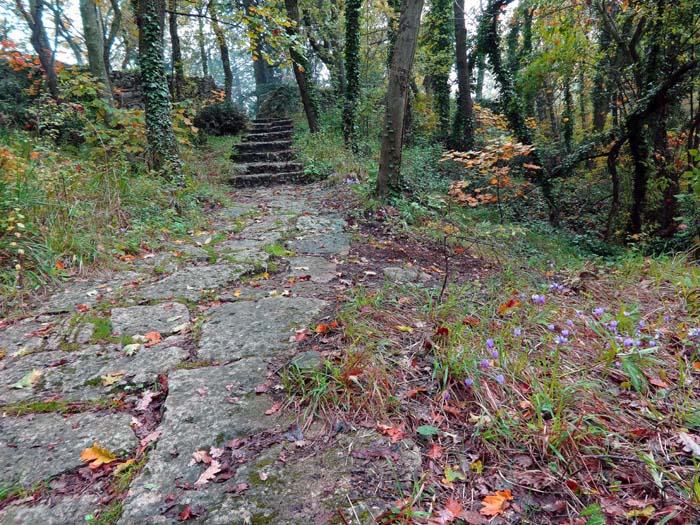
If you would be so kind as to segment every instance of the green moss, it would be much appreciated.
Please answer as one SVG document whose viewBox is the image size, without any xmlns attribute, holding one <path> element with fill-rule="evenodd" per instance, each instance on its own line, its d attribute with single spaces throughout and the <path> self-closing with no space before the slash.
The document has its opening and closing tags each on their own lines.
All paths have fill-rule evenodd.
<svg viewBox="0 0 700 525">
<path fill-rule="evenodd" d="M 27 414 L 40 413 L 77 413 L 95 410 L 100 410 L 113 408 L 117 408 L 119 404 L 117 400 L 100 399 L 84 402 L 69 402 L 64 400 L 50 401 L 32 401 L 34 402 L 23 401 L 2 406 L 0 406 L 0 413 L 5 413 L 12 416 L 19 416 Z M 99 380 L 97 384 L 101 384 Z"/>
<path fill-rule="evenodd" d="M 295 252 L 287 250 L 283 245 L 277 244 L 268 245 L 263 247 L 263 250 L 274 257 L 286 257 L 295 255 Z"/>
<path fill-rule="evenodd" d="M 106 342 L 112 342 L 113 338 L 112 335 L 112 328 L 111 321 L 104 317 L 95 317 L 92 316 L 86 317 L 85 321 L 93 325 L 93 331 L 91 339 L 91 342 L 95 343 Z"/>
<path fill-rule="evenodd" d="M 212 363 L 208 361 L 184 361 L 175 366 L 175 369 L 178 370 L 184 369 L 184 370 L 200 368 L 212 366 Z"/>
</svg>

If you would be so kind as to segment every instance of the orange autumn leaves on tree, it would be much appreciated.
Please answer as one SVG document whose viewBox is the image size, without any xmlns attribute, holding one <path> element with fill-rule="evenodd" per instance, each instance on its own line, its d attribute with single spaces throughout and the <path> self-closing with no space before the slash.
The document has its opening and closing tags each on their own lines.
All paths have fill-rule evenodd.
<svg viewBox="0 0 700 525">
<path fill-rule="evenodd" d="M 489 144 L 479 152 L 471 151 L 467 152 L 449 151 L 443 155 L 440 162 L 451 161 L 461 164 L 467 168 L 476 180 L 486 178 L 487 182 L 485 186 L 468 189 L 472 186 L 473 180 L 462 180 L 452 183 L 449 194 L 456 202 L 472 207 L 476 207 L 482 204 L 489 204 L 524 195 L 524 189 L 530 185 L 526 182 L 515 184 L 510 176 L 511 165 L 515 159 L 526 157 L 532 153 L 534 146 L 512 141 L 503 142 L 498 140 Z M 540 170 L 540 166 L 526 162 L 522 162 L 521 167 L 526 170 Z"/>
</svg>

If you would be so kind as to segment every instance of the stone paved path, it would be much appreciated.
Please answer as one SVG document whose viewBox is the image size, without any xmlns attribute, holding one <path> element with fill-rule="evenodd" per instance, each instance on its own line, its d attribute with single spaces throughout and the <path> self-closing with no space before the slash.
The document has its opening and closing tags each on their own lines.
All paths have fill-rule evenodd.
<svg viewBox="0 0 700 525">
<path fill-rule="evenodd" d="M 197 232 L 181 242 L 164 242 L 160 251 L 135 260 L 108 276 L 71 282 L 24 319 L 0 326 L 0 525 L 88 523 L 115 505 L 113 482 L 117 475 L 111 468 L 102 480 L 81 461 L 81 451 L 96 442 L 122 458 L 144 458 L 145 464 L 123 495 L 122 512 L 103 522 L 124 525 L 186 523 L 219 524 L 303 524 L 342 523 L 340 511 L 350 523 L 371 523 L 382 507 L 372 484 L 407 482 L 421 461 L 415 446 L 404 443 L 390 467 L 385 458 L 359 459 L 352 452 L 370 446 L 388 446 L 386 440 L 371 430 L 350 430 L 342 424 L 331 430 L 313 427 L 303 433 L 286 410 L 271 410 L 283 397 L 276 372 L 295 355 L 294 332 L 330 315 L 351 239 L 344 219 L 321 204 L 331 193 L 318 185 L 240 191 L 234 196 L 236 204 L 214 214 L 209 231 Z M 2 502 L 8 487 L 40 490 Z M 300 366 L 318 366 L 319 355 L 295 356 Z M 200 481 L 207 468 L 213 474 L 205 484 Z"/>
</svg>

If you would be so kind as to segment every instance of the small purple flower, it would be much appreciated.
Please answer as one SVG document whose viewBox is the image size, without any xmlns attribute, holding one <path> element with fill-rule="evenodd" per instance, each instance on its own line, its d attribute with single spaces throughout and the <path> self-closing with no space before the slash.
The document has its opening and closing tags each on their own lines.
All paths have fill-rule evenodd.
<svg viewBox="0 0 700 525">
<path fill-rule="evenodd" d="M 505 380 L 504 376 L 501 374 L 500 374 L 496 376 L 496 380 L 499 384 L 503 384 Z"/>
<path fill-rule="evenodd" d="M 545 304 L 546 299 L 545 295 L 535 294 L 531 297 L 533 303 L 541 305 Z"/>
<path fill-rule="evenodd" d="M 451 397 L 451 396 L 449 392 L 445 392 L 443 397 L 445 401 L 449 401 Z"/>
<path fill-rule="evenodd" d="M 688 337 L 696 337 L 700 335 L 700 328 L 691 328 L 688 332 Z"/>
<path fill-rule="evenodd" d="M 569 330 L 565 329 L 561 331 L 561 335 L 564 337 L 568 337 L 570 334 Z"/>
<path fill-rule="evenodd" d="M 663 321 L 665 322 L 669 322 L 670 320 L 670 316 L 668 315 L 664 315 L 663 317 Z"/>
<path fill-rule="evenodd" d="M 584 314 L 585 313 L 581 310 L 577 310 L 579 309 L 575 310 L 576 315 L 579 316 L 583 316 Z"/>
<path fill-rule="evenodd" d="M 657 346 L 657 342 L 654 340 L 650 340 L 648 343 L 649 347 L 655 347 Z"/>
<path fill-rule="evenodd" d="M 481 366 L 486 369 L 489 368 L 489 361 L 486 359 L 482 359 L 481 362 Z"/>
<path fill-rule="evenodd" d="M 494 340 L 490 338 L 486 340 L 486 344 L 487 348 L 492 349 L 494 346 Z"/>
<path fill-rule="evenodd" d="M 646 324 L 644 320 L 640 320 L 638 324 L 638 326 L 641 330 L 642 329 L 646 327 Z"/>
<path fill-rule="evenodd" d="M 624 346 L 627 347 L 633 346 L 635 342 L 633 338 L 629 337 L 626 337 L 623 342 Z"/>
<path fill-rule="evenodd" d="M 555 344 L 558 344 L 556 345 L 562 344 L 568 342 L 568 339 L 559 335 L 556 335 L 554 339 Z"/>
<path fill-rule="evenodd" d="M 594 309 L 593 308 L 592 312 L 594 315 L 599 316 L 603 315 L 605 313 L 605 309 L 601 307 L 598 307 Z"/>
<path fill-rule="evenodd" d="M 549 331 L 553 331 L 555 330 L 555 326 L 553 324 L 549 324 L 548 323 L 547 328 Z"/>
<path fill-rule="evenodd" d="M 572 327 L 573 327 L 574 323 L 571 319 L 570 319 L 566 320 L 566 322 L 567 326 Z"/>
<path fill-rule="evenodd" d="M 618 327 L 618 322 L 615 320 L 613 320 L 608 323 L 608 326 L 611 330 L 616 331 Z"/>
<path fill-rule="evenodd" d="M 629 312 L 625 310 L 624 312 L 623 310 L 623 314 L 625 317 L 629 317 L 631 315 L 630 312 Z"/>
<path fill-rule="evenodd" d="M 619 369 L 620 368 L 622 367 L 622 363 L 619 361 L 615 361 L 614 366 Z"/>
<path fill-rule="evenodd" d="M 519 337 L 522 335 L 522 330 L 520 327 L 516 327 L 513 331 L 514 336 Z"/>
<path fill-rule="evenodd" d="M 492 357 L 497 360 L 499 358 L 499 354 L 498 350 L 494 349 L 493 349 L 491 353 Z"/>
<path fill-rule="evenodd" d="M 473 385 L 473 380 L 470 378 L 466 378 L 464 381 L 465 385 L 467 388 L 471 388 Z"/>
</svg>

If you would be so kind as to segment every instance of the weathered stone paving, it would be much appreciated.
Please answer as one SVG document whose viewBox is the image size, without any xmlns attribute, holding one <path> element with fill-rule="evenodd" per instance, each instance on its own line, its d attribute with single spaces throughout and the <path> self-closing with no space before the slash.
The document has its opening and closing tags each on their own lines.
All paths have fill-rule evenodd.
<svg viewBox="0 0 700 525">
<path fill-rule="evenodd" d="M 164 246 L 159 252 L 132 261 L 114 275 L 69 283 L 24 319 L 0 325 L 0 524 L 80 524 L 100 517 L 113 497 L 90 488 L 52 492 L 60 475 L 90 476 L 80 452 L 96 443 L 125 460 L 147 452 L 145 464 L 117 500 L 122 498 L 121 509 L 105 522 L 123 525 L 190 523 L 213 524 L 278 524 L 339 523 L 338 508 L 356 523 L 373 523 L 371 515 L 379 512 L 371 497 L 356 486 L 356 472 L 372 473 L 379 479 L 408 478 L 417 455 L 410 444 L 403 444 L 390 469 L 384 459 L 357 459 L 351 452 L 363 447 L 387 446 L 386 439 L 369 430 L 351 432 L 342 425 L 332 431 L 314 428 L 303 433 L 279 401 L 284 400 L 274 373 L 293 359 L 298 368 L 319 368 L 323 358 L 317 351 L 295 355 L 295 332 L 313 326 L 329 309 L 351 240 L 344 219 L 321 205 L 320 200 L 330 194 L 320 186 L 295 187 L 279 186 L 273 190 L 243 190 L 232 197 L 236 203 L 212 216 L 211 229 Z M 48 486 L 36 497 L 19 497 L 3 502 L 9 488 L 35 489 L 39 483 Z M 164 399 L 153 414 L 148 412 L 150 400 L 162 392 Z M 202 483 L 201 476 L 215 461 L 220 469 Z M 197 451 L 207 452 L 210 463 L 192 460 Z M 414 279 L 420 276 L 395 275 L 391 278 Z"/>
</svg>

